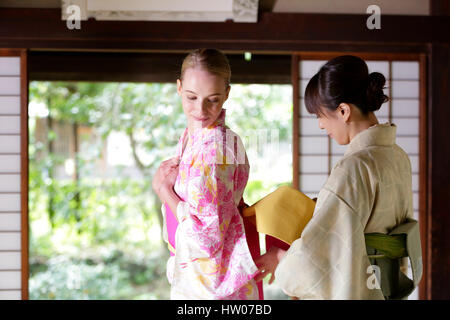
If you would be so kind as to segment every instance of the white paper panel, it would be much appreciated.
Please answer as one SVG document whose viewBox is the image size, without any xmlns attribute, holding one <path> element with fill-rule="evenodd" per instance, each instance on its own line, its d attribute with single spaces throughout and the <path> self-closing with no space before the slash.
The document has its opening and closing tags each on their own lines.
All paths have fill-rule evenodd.
<svg viewBox="0 0 450 320">
<path fill-rule="evenodd" d="M 412 173 L 418 173 L 419 171 L 419 156 L 409 156 L 411 164 L 411 167 Z"/>
<path fill-rule="evenodd" d="M 308 79 L 312 78 L 327 61 L 325 60 L 301 60 L 299 66 L 299 74 L 301 79 Z"/>
<path fill-rule="evenodd" d="M 389 62 L 387 61 L 366 61 L 367 65 L 368 65 L 369 73 L 373 72 L 377 72 L 382 73 L 385 77 L 387 80 L 389 77 Z"/>
<path fill-rule="evenodd" d="M 5 212 L 16 211 L 20 211 L 21 207 L 20 196 L 20 194 L 0 194 L 0 211 Z"/>
<path fill-rule="evenodd" d="M 408 119 L 396 118 L 392 118 L 392 122 L 397 125 L 397 136 L 400 135 L 418 135 L 419 131 L 419 120 L 418 118 Z"/>
<path fill-rule="evenodd" d="M 21 239 L 20 232 L 14 233 L 4 233 L 0 232 L 0 251 L 3 250 L 20 250 L 21 248 Z"/>
<path fill-rule="evenodd" d="M 0 135 L 0 154 L 3 153 L 20 153 L 20 137 L 19 135 L 15 136 L 4 136 Z"/>
<path fill-rule="evenodd" d="M 415 61 L 396 61 L 392 62 L 392 79 L 409 79 L 407 80 L 419 79 L 419 62 Z"/>
<path fill-rule="evenodd" d="M 384 103 L 380 108 L 380 109 L 374 112 L 378 119 L 380 120 L 380 117 L 387 118 L 389 117 L 389 110 L 388 103 Z"/>
<path fill-rule="evenodd" d="M 20 96 L 0 96 L 0 114 L 20 114 Z"/>
<path fill-rule="evenodd" d="M 343 155 L 347 149 L 348 147 L 348 145 L 341 145 L 337 143 L 334 139 L 331 139 L 331 150 L 332 154 L 336 154 Z"/>
<path fill-rule="evenodd" d="M 300 152 L 302 155 L 309 154 L 323 154 L 327 155 L 328 153 L 328 138 L 324 136 L 325 137 L 300 137 L 299 139 L 300 149 L 299 147 Z"/>
<path fill-rule="evenodd" d="M 392 97 L 393 99 L 398 98 L 415 98 L 415 99 L 419 98 L 419 81 L 407 81 L 393 80 L 392 83 Z"/>
<path fill-rule="evenodd" d="M 413 216 L 414 219 L 418 221 L 419 221 L 419 211 L 414 211 Z M 411 300 L 411 297 L 409 297 L 409 300 Z"/>
<path fill-rule="evenodd" d="M 0 271 L 0 289 L 20 289 L 21 287 L 21 272 L 19 271 Z"/>
<path fill-rule="evenodd" d="M 20 192 L 20 174 L 0 174 L 0 192 Z"/>
<path fill-rule="evenodd" d="M 16 192 L 20 191 L 20 174 L 3 174 L 6 173 L 15 173 L 20 171 L 20 155 L 5 155 L 5 153 L 20 153 L 20 57 L 0 57 L 0 192 Z M 2 193 L 0 196 L 0 217 L 0 289 L 19 289 L 12 291 L 8 290 L 4 291 L 0 291 L 0 299 L 21 299 L 21 271 L 3 271 L 5 270 L 21 269 L 21 256 L 20 252 L 1 252 L 1 250 L 21 250 L 21 240 L 20 227 L 21 229 L 20 213 L 14 213 L 14 211 L 20 211 L 20 194 L 14 194 Z"/>
<path fill-rule="evenodd" d="M 0 95 L 20 95 L 20 77 L 1 77 L 0 75 Z"/>
<path fill-rule="evenodd" d="M 300 190 L 303 192 L 313 192 L 317 191 L 317 192 L 322 188 L 326 181 L 328 177 L 328 175 L 327 174 L 315 175 L 313 174 L 309 175 L 301 174 L 300 177 Z"/>
<path fill-rule="evenodd" d="M 414 210 L 419 210 L 419 194 L 418 192 L 414 192 L 413 195 L 413 206 Z"/>
<path fill-rule="evenodd" d="M 308 80 L 302 80 L 300 81 L 299 92 L 299 97 L 304 98 L 305 94 L 305 91 L 307 86 L 309 82 L 309 78 Z"/>
<path fill-rule="evenodd" d="M 393 117 L 419 117 L 419 100 L 411 100 L 393 99 L 391 103 L 392 109 L 392 113 Z"/>
<path fill-rule="evenodd" d="M 3 75 L 9 75 L 19 76 L 20 74 L 20 57 L 1 57 L 0 60 L 0 76 Z"/>
<path fill-rule="evenodd" d="M 5 213 L 0 213 L 0 232 L 3 231 L 20 231 L 21 229 L 21 215 L 18 213 L 13 213 L 9 214 Z"/>
<path fill-rule="evenodd" d="M 418 154 L 419 152 L 419 138 L 417 137 L 396 137 L 396 142 L 406 153 L 411 154 Z"/>
<path fill-rule="evenodd" d="M 21 269 L 21 253 L 19 252 L 0 252 L 0 270 L 6 270 Z"/>
<path fill-rule="evenodd" d="M 19 290 L 13 290 L 9 291 L 0 291 L 0 300 L 21 300 L 21 291 Z"/>
<path fill-rule="evenodd" d="M 0 174 L 2 173 L 9 172 L 13 172 L 15 173 L 20 172 L 20 155 L 0 155 Z"/>
<path fill-rule="evenodd" d="M 0 134 L 20 134 L 20 116 L 0 116 Z"/>
<path fill-rule="evenodd" d="M 412 186 L 413 192 L 418 192 L 419 190 L 419 175 L 417 174 L 412 174 Z"/>
<path fill-rule="evenodd" d="M 319 128 L 318 121 L 316 118 L 300 118 L 300 135 L 322 135 L 326 137 L 326 131 Z"/>
<path fill-rule="evenodd" d="M 378 117 L 377 117 L 380 124 L 384 124 L 389 122 L 389 121 L 388 117 L 382 116 Z"/>
<path fill-rule="evenodd" d="M 327 174 L 328 172 L 328 156 L 324 155 L 325 156 L 309 156 L 304 155 L 300 156 L 300 173 L 323 173 Z"/>
</svg>

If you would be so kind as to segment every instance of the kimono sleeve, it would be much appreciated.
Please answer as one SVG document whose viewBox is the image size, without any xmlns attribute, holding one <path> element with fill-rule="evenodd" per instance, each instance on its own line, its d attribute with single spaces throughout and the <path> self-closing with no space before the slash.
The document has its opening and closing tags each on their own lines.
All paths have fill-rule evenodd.
<svg viewBox="0 0 450 320">
<path fill-rule="evenodd" d="M 331 191 L 324 188 L 320 192 L 313 217 L 304 230 L 301 237 L 295 241 L 280 262 L 275 273 L 275 281 L 283 290 L 286 294 L 304 299 L 383 299 L 381 290 L 368 286 L 367 282 L 369 277 L 370 265 L 366 252 L 363 227 L 359 218 L 352 208 L 342 199 Z"/>
</svg>

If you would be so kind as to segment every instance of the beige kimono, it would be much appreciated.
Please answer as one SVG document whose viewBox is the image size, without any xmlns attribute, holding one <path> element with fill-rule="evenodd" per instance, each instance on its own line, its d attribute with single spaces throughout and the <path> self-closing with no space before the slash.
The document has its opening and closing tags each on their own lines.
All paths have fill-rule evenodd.
<svg viewBox="0 0 450 320">
<path fill-rule="evenodd" d="M 318 195 L 317 204 L 312 218 L 303 231 L 302 237 L 294 241 L 275 271 L 276 282 L 286 294 L 303 299 L 384 299 L 382 292 L 373 285 L 373 270 L 370 265 L 366 252 L 364 233 L 386 233 L 409 217 L 413 217 L 411 164 L 407 154 L 395 143 L 396 125 L 387 123 L 373 126 L 357 134 L 349 145 L 344 156 L 334 167 L 326 183 Z"/>
</svg>

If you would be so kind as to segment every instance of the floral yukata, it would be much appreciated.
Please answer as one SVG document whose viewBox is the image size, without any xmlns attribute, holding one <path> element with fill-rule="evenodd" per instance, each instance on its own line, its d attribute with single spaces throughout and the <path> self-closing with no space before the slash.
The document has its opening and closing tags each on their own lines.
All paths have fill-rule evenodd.
<svg viewBox="0 0 450 320">
<path fill-rule="evenodd" d="M 212 125 L 196 130 L 192 135 L 186 128 L 179 140 L 176 153 L 180 158 L 179 173 L 174 186 L 175 191 L 181 199 L 176 212 L 178 223 L 167 205 L 161 206 L 165 217 L 164 238 L 168 242 L 172 255 L 167 264 L 167 276 L 171 286 L 171 299 L 258 299 L 258 289 L 253 279 L 258 271 L 250 253 L 245 234 L 243 220 L 238 209 L 249 174 L 249 164 L 241 141 L 238 136 L 225 126 L 225 109 L 223 109 L 217 120 Z"/>
</svg>

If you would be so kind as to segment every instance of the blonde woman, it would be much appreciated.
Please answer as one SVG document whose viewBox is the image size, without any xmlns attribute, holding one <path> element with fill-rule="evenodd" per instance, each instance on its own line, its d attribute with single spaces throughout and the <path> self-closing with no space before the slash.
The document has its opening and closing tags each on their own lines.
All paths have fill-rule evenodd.
<svg viewBox="0 0 450 320">
<path fill-rule="evenodd" d="M 166 240 L 171 248 L 172 256 L 167 265 L 167 273 L 171 288 L 171 299 L 258 299 L 259 295 L 258 287 L 253 279 L 258 270 L 252 258 L 246 239 L 243 221 L 238 209 L 249 174 L 249 166 L 246 154 L 239 137 L 225 125 L 226 110 L 222 107 L 229 95 L 231 71 L 227 59 L 223 53 L 214 49 L 199 49 L 192 52 L 184 59 L 180 77 L 177 81 L 177 88 L 187 120 L 187 127 L 179 140 L 176 157 L 162 163 L 153 180 L 153 188 L 163 203 L 163 211 L 166 218 L 167 230 Z"/>
</svg>

